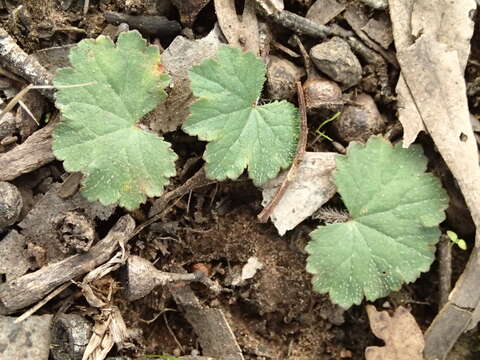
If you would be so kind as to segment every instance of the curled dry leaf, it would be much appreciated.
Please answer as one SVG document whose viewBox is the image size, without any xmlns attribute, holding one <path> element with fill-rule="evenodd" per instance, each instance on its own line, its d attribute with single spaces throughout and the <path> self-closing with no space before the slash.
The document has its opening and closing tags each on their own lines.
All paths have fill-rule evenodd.
<svg viewBox="0 0 480 360">
<path fill-rule="evenodd" d="M 400 306 L 391 317 L 386 311 L 377 311 L 373 305 L 367 305 L 366 309 L 369 319 L 371 329 L 374 334 L 385 342 L 385 346 L 381 347 L 375 346 L 367 347 L 365 351 L 365 356 L 366 360 L 423 360 L 423 356 L 424 340 L 422 332 L 414 318 L 408 310 Z"/>
<path fill-rule="evenodd" d="M 276 227 L 280 235 L 291 229 L 310 216 L 331 198 L 335 194 L 336 190 L 331 177 L 332 172 L 335 168 L 335 159 L 336 153 L 322 152 L 306 152 L 299 166 L 297 175 L 273 211 L 271 217 L 272 221 Z M 276 178 L 266 183 L 263 189 L 263 205 L 268 204 L 282 182 L 286 174 L 286 170 Z"/>
</svg>

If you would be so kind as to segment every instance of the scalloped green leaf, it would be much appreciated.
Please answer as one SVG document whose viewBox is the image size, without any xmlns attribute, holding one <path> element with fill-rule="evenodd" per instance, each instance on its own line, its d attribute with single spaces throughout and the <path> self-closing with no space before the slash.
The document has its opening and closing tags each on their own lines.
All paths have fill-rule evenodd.
<svg viewBox="0 0 480 360">
<path fill-rule="evenodd" d="M 149 197 L 161 195 L 169 178 L 175 174 L 175 161 L 177 157 L 170 147 L 161 137 L 140 128 L 138 122 L 160 102 L 167 96 L 163 90 L 169 83 L 169 77 L 163 73 L 158 47 L 148 45 L 137 30 L 120 34 L 116 46 L 109 38 L 101 36 L 94 40 L 90 39 L 82 40 L 70 53 L 69 57 L 72 67 L 60 69 L 54 78 L 54 85 L 59 87 L 56 93 L 56 105 L 61 111 L 63 120 L 56 128 L 53 134 L 53 152 L 57 158 L 64 161 L 64 166 L 67 171 L 79 171 L 84 174 L 82 193 L 90 201 L 98 200 L 104 204 L 118 203 L 128 209 L 135 209 Z"/>
<path fill-rule="evenodd" d="M 191 114 L 182 129 L 192 136 L 197 136 L 202 140 L 209 141 L 204 154 L 207 176 L 214 179 L 223 180 L 227 178 L 237 179 L 247 167 L 250 179 L 257 185 L 261 185 L 278 174 L 280 170 L 289 166 L 294 157 L 298 140 L 300 122 L 297 108 L 286 101 L 275 102 L 263 105 L 257 105 L 265 79 L 266 68 L 262 61 L 251 53 L 245 53 L 235 48 L 224 46 L 219 49 L 216 59 L 207 59 L 191 69 L 189 73 L 193 94 L 199 98 L 190 108 Z"/>
<path fill-rule="evenodd" d="M 400 144 L 394 146 L 379 137 L 373 137 L 365 144 L 351 143 L 346 156 L 337 158 L 337 168 L 334 178 L 338 190 L 351 216 L 351 220 L 345 223 L 338 223 L 319 227 L 311 233 L 311 240 L 306 248 L 309 255 L 307 261 L 307 271 L 313 274 L 313 288 L 319 293 L 329 293 L 332 301 L 347 309 L 354 304 L 360 304 L 364 297 L 372 301 L 399 289 L 403 283 L 415 281 L 422 272 L 428 271 L 434 259 L 435 245 L 439 239 L 440 233 L 438 225 L 445 217 L 444 211 L 448 204 L 448 198 L 438 179 L 426 172 L 427 161 L 420 146 L 413 146 L 404 150 Z"/>
</svg>

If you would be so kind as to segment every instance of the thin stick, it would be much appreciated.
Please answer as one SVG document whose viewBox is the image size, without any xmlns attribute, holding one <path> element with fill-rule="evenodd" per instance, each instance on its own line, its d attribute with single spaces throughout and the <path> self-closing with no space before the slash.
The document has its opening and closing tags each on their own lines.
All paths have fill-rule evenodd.
<svg viewBox="0 0 480 360">
<path fill-rule="evenodd" d="M 268 219 L 281 199 L 295 177 L 296 173 L 305 153 L 306 149 L 308 128 L 307 125 L 307 118 L 305 100 L 302 86 L 300 82 L 296 82 L 298 99 L 301 118 L 299 143 L 298 141 L 296 154 L 289 170 L 285 178 L 268 205 L 257 216 L 260 222 L 266 223 Z"/>
<path fill-rule="evenodd" d="M 16 104 L 21 102 L 21 98 L 30 90 L 43 89 L 51 89 L 70 88 L 81 87 L 95 84 L 95 82 L 90 82 L 88 83 L 77 84 L 71 85 L 58 86 L 46 85 L 35 85 L 31 84 L 27 86 L 20 91 L 14 96 L 0 113 L 0 121 L 5 114 L 13 109 Z M 27 111 L 32 118 L 38 123 L 37 121 L 29 111 Z"/>
<path fill-rule="evenodd" d="M 256 0 L 258 10 L 278 24 L 293 31 L 294 32 L 301 35 L 307 35 L 316 38 L 320 38 L 322 39 L 334 35 L 346 38 L 354 35 L 354 33 L 339 26 L 333 27 L 318 24 L 315 22 L 306 18 L 285 10 L 280 11 L 275 8 L 270 6 L 270 1 L 266 0 Z"/>
<path fill-rule="evenodd" d="M 19 105 L 23 108 L 23 109 L 29 116 L 37 125 L 40 125 L 38 121 L 28 107 L 22 100 L 18 100 Z"/>
<path fill-rule="evenodd" d="M 442 235 L 439 244 L 438 248 L 439 276 L 439 311 L 448 301 L 448 297 L 452 289 L 452 244 L 450 240 L 447 235 Z"/>
<path fill-rule="evenodd" d="M 71 282 L 67 282 L 65 283 L 54 290 L 30 309 L 26 311 L 13 322 L 15 323 L 19 323 L 25 320 L 46 304 L 46 303 L 59 294 L 69 286 L 71 285 Z"/>
</svg>

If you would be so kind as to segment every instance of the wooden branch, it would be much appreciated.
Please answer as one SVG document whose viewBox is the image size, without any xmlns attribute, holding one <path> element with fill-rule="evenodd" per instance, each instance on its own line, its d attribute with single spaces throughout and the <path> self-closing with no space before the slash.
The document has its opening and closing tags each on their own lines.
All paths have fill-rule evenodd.
<svg viewBox="0 0 480 360">
<path fill-rule="evenodd" d="M 220 359 L 239 360 L 244 360 L 242 351 L 229 324 L 225 315 L 221 309 L 202 305 L 191 288 L 187 285 L 181 286 L 169 285 L 169 289 L 177 305 L 184 311 L 185 317 L 191 325 L 198 338 L 202 348 L 204 356 L 209 356 Z M 182 268 L 176 268 L 175 271 L 180 272 Z"/>
<path fill-rule="evenodd" d="M 86 253 L 72 256 L 62 261 L 48 265 L 34 272 L 0 285 L 0 314 L 9 314 L 31 305 L 40 300 L 49 293 L 59 286 L 80 276 L 94 269 L 98 266 L 107 261 L 118 246 L 119 243 L 128 241 L 135 227 L 135 222 L 130 215 L 125 215 L 119 219 L 107 235 Z"/>
<path fill-rule="evenodd" d="M 296 153 L 291 166 L 284 180 L 273 197 L 270 202 L 257 216 L 260 222 L 265 223 L 268 219 L 294 179 L 296 173 L 305 153 L 306 149 L 308 131 L 307 122 L 307 118 L 305 100 L 302 86 L 300 82 L 296 83 L 301 118 L 300 131 L 300 135 Z"/>
<path fill-rule="evenodd" d="M 37 131 L 26 139 L 27 140 L 13 149 L 0 155 L 0 181 L 6 181 L 14 179 L 23 174 L 28 173 L 39 168 L 55 159 L 55 157 L 51 149 L 52 141 L 51 135 L 56 125 L 54 120 L 45 127 Z"/>
<path fill-rule="evenodd" d="M 45 69 L 38 61 L 35 57 L 27 54 L 17 45 L 15 41 L 4 29 L 0 27 L 0 62 L 5 68 L 14 73 L 17 74 L 30 83 L 36 85 L 51 85 L 52 74 Z M 53 90 L 41 90 L 41 93 L 53 101 Z"/>
</svg>

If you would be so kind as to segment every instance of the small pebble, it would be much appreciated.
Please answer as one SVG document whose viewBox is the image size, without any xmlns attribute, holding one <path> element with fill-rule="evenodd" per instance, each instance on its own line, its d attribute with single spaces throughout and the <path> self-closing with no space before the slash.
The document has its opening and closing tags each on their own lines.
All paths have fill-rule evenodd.
<svg viewBox="0 0 480 360">
<path fill-rule="evenodd" d="M 18 189 L 13 185 L 7 182 L 0 182 L 0 229 L 7 227 L 14 224 L 18 220 L 23 204 L 22 198 L 20 193 Z"/>
<path fill-rule="evenodd" d="M 342 84 L 344 89 L 347 89 L 358 84 L 361 80 L 362 74 L 362 68 L 360 62 L 351 50 L 347 42 L 337 36 L 331 39 L 315 46 L 310 50 L 310 55 L 317 69 L 328 76 L 333 80 Z"/>
<path fill-rule="evenodd" d="M 296 87 L 295 83 L 300 80 L 304 73 L 301 69 L 296 66 L 291 62 L 285 59 L 274 56 L 271 56 L 267 68 L 267 89 L 271 98 L 275 100 L 293 100 L 296 94 Z"/>
<path fill-rule="evenodd" d="M 352 141 L 356 141 L 365 142 L 373 135 L 381 133 L 385 128 L 385 121 L 378 109 L 372 97 L 366 94 L 360 94 L 353 99 L 353 104 L 345 106 L 344 110 L 339 118 L 333 121 L 331 126 L 336 133 L 338 138 L 345 143 Z"/>
</svg>

